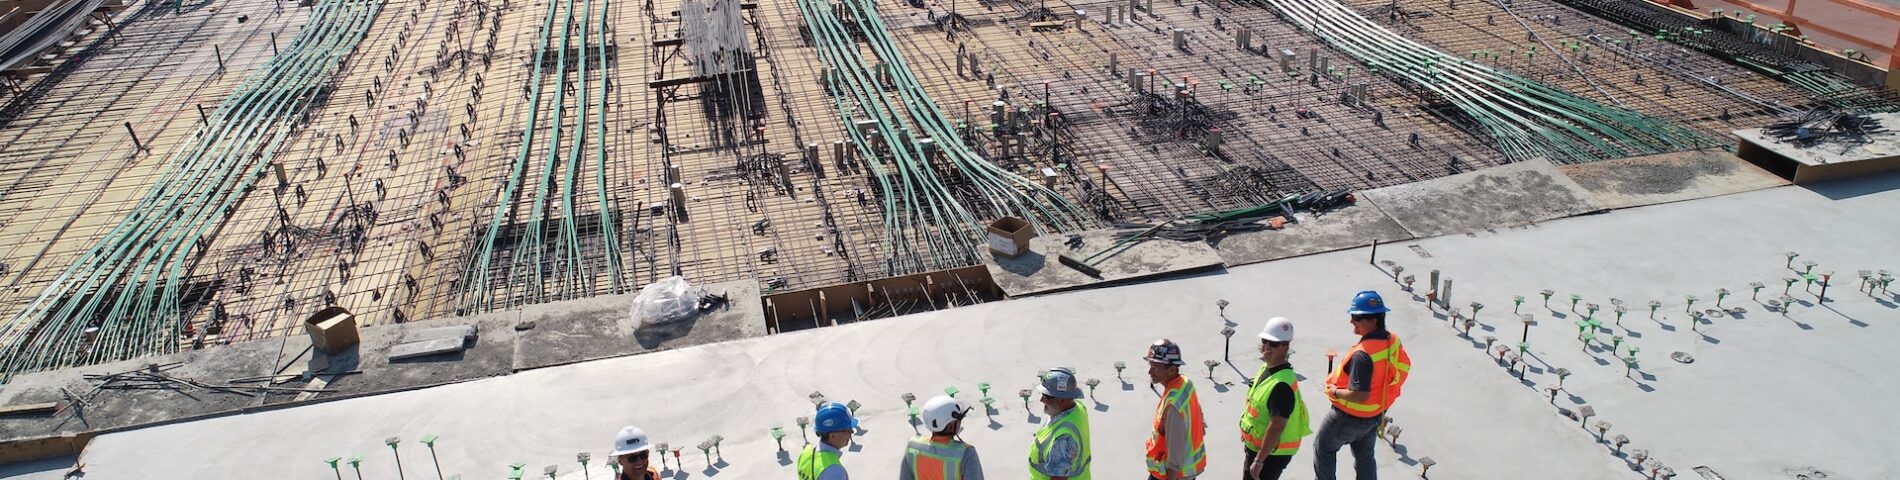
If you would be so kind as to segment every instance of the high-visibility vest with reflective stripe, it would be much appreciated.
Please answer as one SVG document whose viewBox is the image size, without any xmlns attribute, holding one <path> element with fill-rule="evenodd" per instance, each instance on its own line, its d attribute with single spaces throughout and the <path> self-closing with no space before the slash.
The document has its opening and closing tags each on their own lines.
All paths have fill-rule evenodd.
<svg viewBox="0 0 1900 480">
<path fill-rule="evenodd" d="M 1147 446 L 1147 464 L 1150 475 L 1166 478 L 1170 458 L 1181 463 L 1179 477 L 1193 477 L 1203 471 L 1206 465 L 1206 453 L 1203 441 L 1205 425 L 1197 395 L 1192 382 L 1178 375 L 1174 381 L 1166 385 L 1167 389 L 1158 405 L 1153 424 L 1153 432 Z M 1166 414 L 1171 410 L 1183 418 L 1190 424 L 1189 452 L 1169 452 L 1165 434 Z"/>
<path fill-rule="evenodd" d="M 796 465 L 799 480 L 818 480 L 820 474 L 832 466 L 841 465 L 839 453 L 834 451 L 819 451 L 815 445 L 807 445 L 798 458 Z"/>
<path fill-rule="evenodd" d="M 1328 397 L 1332 404 L 1348 414 L 1363 418 L 1374 418 L 1384 413 L 1401 394 L 1403 385 L 1409 377 L 1410 360 L 1397 335 L 1389 335 L 1388 340 L 1363 339 L 1346 354 L 1349 362 L 1355 352 L 1366 352 L 1373 364 L 1373 375 L 1370 394 L 1365 403 L 1352 402 L 1334 397 Z M 1331 373 L 1327 381 L 1333 387 L 1342 390 L 1350 390 L 1349 370 L 1343 364 Z"/>
<path fill-rule="evenodd" d="M 1090 464 L 1092 460 L 1089 444 L 1089 422 L 1086 410 L 1078 405 L 1052 419 L 1049 423 L 1036 432 L 1029 458 L 1031 480 L 1048 480 L 1052 477 L 1043 472 L 1044 458 L 1059 437 L 1068 436 L 1073 438 L 1078 448 L 1073 460 L 1075 468 L 1068 470 L 1081 473 L 1066 478 L 1073 480 L 1090 480 Z"/>
<path fill-rule="evenodd" d="M 953 440 L 938 442 L 931 436 L 922 436 L 910 440 L 906 454 L 909 458 L 913 476 L 916 480 L 962 480 L 961 462 L 967 449 L 972 448 L 965 443 Z"/>
<path fill-rule="evenodd" d="M 1279 456 L 1292 455 L 1296 453 L 1304 436 L 1311 434 L 1309 416 L 1297 384 L 1297 376 L 1291 368 L 1281 370 L 1271 375 L 1266 374 L 1270 367 L 1263 365 L 1248 393 L 1247 408 L 1240 421 L 1240 428 L 1243 444 L 1249 451 L 1259 452 L 1265 444 L 1265 436 L 1270 424 L 1270 416 L 1264 414 L 1271 392 L 1279 385 L 1284 384 L 1290 386 L 1294 399 L 1294 408 L 1269 454 Z"/>
</svg>

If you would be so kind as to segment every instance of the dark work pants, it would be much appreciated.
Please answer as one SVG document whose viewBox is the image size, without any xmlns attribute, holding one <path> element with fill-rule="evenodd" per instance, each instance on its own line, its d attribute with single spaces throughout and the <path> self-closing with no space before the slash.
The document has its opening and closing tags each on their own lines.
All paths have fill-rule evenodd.
<svg viewBox="0 0 1900 480">
<path fill-rule="evenodd" d="M 1278 480 L 1292 459 L 1292 455 L 1279 456 L 1269 455 L 1261 471 L 1261 476 L 1257 477 L 1251 476 L 1248 472 L 1257 457 L 1257 452 L 1243 448 L 1245 452 L 1242 470 L 1244 480 Z"/>
<path fill-rule="evenodd" d="M 1355 480 L 1377 480 L 1377 465 L 1374 449 L 1377 438 L 1377 431 L 1382 417 L 1363 418 L 1345 414 L 1334 407 L 1316 434 L 1314 467 L 1316 480 L 1334 480 L 1338 477 L 1336 467 L 1338 451 L 1342 446 L 1350 446 L 1354 457 Z"/>
</svg>

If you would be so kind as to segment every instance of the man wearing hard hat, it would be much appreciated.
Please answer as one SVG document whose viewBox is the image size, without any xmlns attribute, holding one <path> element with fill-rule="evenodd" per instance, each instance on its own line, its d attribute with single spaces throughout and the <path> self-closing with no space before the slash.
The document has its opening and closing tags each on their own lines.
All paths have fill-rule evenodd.
<svg viewBox="0 0 1900 480">
<path fill-rule="evenodd" d="M 961 420 L 972 410 L 967 404 L 947 396 L 939 395 L 926 402 L 920 416 L 928 435 L 915 438 L 910 441 L 900 466 L 898 480 L 980 480 L 984 478 L 976 449 L 955 437 L 961 430 Z"/>
<path fill-rule="evenodd" d="M 1038 389 L 1044 414 L 1049 416 L 1049 421 L 1035 433 L 1029 456 L 1030 480 L 1090 480 L 1090 465 L 1091 461 L 1089 421 L 1086 409 L 1078 407 L 1077 400 L 1084 397 L 1072 368 L 1058 367 L 1041 374 Z"/>
<path fill-rule="evenodd" d="M 842 453 L 841 449 L 849 445 L 858 423 L 845 405 L 835 402 L 826 402 L 819 406 L 815 415 L 814 430 L 817 434 L 819 441 L 804 448 L 796 462 L 798 480 L 848 480 L 849 476 L 840 459 Z"/>
<path fill-rule="evenodd" d="M 617 473 L 616 480 L 659 480 L 660 471 L 651 466 L 649 461 L 651 454 L 652 446 L 646 433 L 640 428 L 633 426 L 627 426 L 620 431 L 616 438 L 613 449 L 609 455 Z"/>
<path fill-rule="evenodd" d="M 1273 317 L 1259 335 L 1262 365 L 1248 390 L 1246 408 L 1240 420 L 1240 431 L 1245 453 L 1245 480 L 1278 480 L 1296 452 L 1304 436 L 1311 434 L 1308 413 L 1298 388 L 1297 377 L 1288 360 L 1294 331 L 1292 321 L 1282 317 Z"/>
<path fill-rule="evenodd" d="M 1368 290 L 1356 294 L 1348 312 L 1354 334 L 1362 336 L 1348 354 L 1344 365 L 1329 373 L 1323 390 L 1333 407 L 1316 435 L 1315 474 L 1316 480 L 1335 480 L 1337 453 L 1342 446 L 1349 446 L 1353 453 L 1357 480 L 1374 480 L 1378 477 L 1374 450 L 1385 413 L 1402 393 L 1402 387 L 1410 375 L 1411 362 L 1398 337 L 1386 330 L 1386 315 L 1390 310 L 1376 291 Z"/>
</svg>

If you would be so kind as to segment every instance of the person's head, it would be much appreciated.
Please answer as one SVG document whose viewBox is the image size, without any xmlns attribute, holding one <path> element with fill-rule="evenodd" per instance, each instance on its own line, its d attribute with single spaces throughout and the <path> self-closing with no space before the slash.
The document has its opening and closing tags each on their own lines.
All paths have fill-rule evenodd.
<svg viewBox="0 0 1900 480">
<path fill-rule="evenodd" d="M 1040 396 L 1041 405 L 1045 414 L 1053 417 L 1074 408 L 1076 404 L 1076 400 L 1067 398 L 1057 397 L 1045 394 Z"/>
<path fill-rule="evenodd" d="M 1148 373 L 1151 383 L 1164 383 L 1172 380 L 1179 376 L 1179 368 L 1184 364 L 1180 347 L 1170 340 L 1165 338 L 1156 341 L 1148 348 L 1148 355 L 1143 358 L 1149 365 Z"/>
<path fill-rule="evenodd" d="M 963 402 L 944 395 L 939 395 L 928 400 L 921 411 L 920 418 L 926 430 L 937 436 L 953 436 L 961 431 L 961 421 L 972 408 Z"/>
<path fill-rule="evenodd" d="M 1259 336 L 1261 341 L 1260 348 L 1261 360 L 1270 365 L 1279 365 L 1285 363 L 1290 352 L 1290 343 L 1293 339 L 1294 328 L 1291 321 L 1283 317 L 1274 317 L 1268 321 Z"/>
<path fill-rule="evenodd" d="M 1378 331 L 1385 331 L 1385 314 L 1390 311 L 1378 293 L 1373 290 L 1366 290 L 1356 294 L 1348 311 L 1355 334 L 1363 336 Z"/>
<path fill-rule="evenodd" d="M 634 426 L 627 426 L 622 429 L 616 437 L 613 449 L 609 455 L 622 471 L 644 472 L 648 470 L 648 463 L 652 448 L 647 435 L 642 429 Z"/>
<path fill-rule="evenodd" d="M 1051 416 L 1055 416 L 1073 407 L 1076 400 L 1082 398 L 1083 394 L 1072 369 L 1065 367 L 1057 367 L 1043 373 L 1040 377 L 1040 381 L 1037 390 L 1041 395 L 1044 413 Z"/>
<path fill-rule="evenodd" d="M 825 402 L 819 406 L 815 415 L 814 430 L 824 443 L 835 448 L 842 448 L 849 445 L 853 433 L 858 424 L 857 419 L 853 418 L 849 410 L 845 405 L 835 402 Z"/>
</svg>

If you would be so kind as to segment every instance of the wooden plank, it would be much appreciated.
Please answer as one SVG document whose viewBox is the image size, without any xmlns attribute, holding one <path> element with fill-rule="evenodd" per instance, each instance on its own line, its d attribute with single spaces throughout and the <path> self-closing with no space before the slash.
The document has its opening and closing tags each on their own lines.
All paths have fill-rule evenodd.
<svg viewBox="0 0 1900 480">
<path fill-rule="evenodd" d="M 11 415 L 44 414 L 51 414 L 58 406 L 58 402 L 46 402 L 44 403 L 19 404 L 0 406 L 0 416 Z"/>
</svg>

